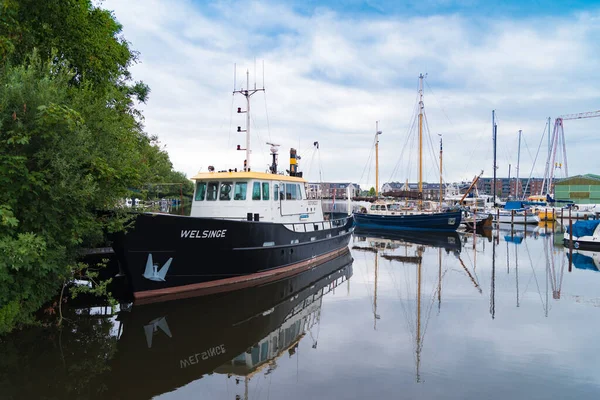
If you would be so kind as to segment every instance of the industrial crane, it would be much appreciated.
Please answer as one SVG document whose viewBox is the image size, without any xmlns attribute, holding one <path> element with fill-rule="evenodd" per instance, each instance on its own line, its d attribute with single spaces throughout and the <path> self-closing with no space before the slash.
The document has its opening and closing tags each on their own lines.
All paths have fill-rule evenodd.
<svg viewBox="0 0 600 400">
<path fill-rule="evenodd" d="M 600 117 L 600 110 L 595 111 L 572 114 L 568 114 L 560 116 L 555 119 L 554 129 L 551 138 L 549 137 L 550 142 L 548 158 L 544 175 L 544 179 L 540 194 L 543 194 L 546 186 L 548 194 L 551 191 L 554 177 L 554 170 L 557 168 L 562 169 L 564 162 L 564 176 L 568 178 L 568 170 L 565 139 L 564 135 L 563 120 L 570 120 L 590 118 Z M 562 162 L 558 162 L 556 158 L 556 153 L 559 146 L 562 151 Z M 548 133 L 550 136 L 550 117 L 548 120 Z"/>
</svg>

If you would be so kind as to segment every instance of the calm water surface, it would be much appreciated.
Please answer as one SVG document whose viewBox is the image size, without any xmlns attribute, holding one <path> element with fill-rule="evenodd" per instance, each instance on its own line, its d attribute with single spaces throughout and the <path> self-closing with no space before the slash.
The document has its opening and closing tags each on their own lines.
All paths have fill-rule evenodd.
<svg viewBox="0 0 600 400">
<path fill-rule="evenodd" d="M 420 399 L 600 399 L 600 275 L 597 255 L 585 251 L 573 254 L 573 264 L 562 245 L 555 245 L 552 231 L 537 226 L 512 232 L 503 226 L 486 237 L 466 234 L 380 236 L 372 233 L 355 233 L 349 254 L 291 280 L 226 295 L 138 307 L 122 305 L 117 314 L 101 308 L 71 310 L 70 321 L 62 330 L 33 328 L 0 341 L 0 399 L 68 398 L 179 399 L 358 399 L 395 398 Z"/>
</svg>

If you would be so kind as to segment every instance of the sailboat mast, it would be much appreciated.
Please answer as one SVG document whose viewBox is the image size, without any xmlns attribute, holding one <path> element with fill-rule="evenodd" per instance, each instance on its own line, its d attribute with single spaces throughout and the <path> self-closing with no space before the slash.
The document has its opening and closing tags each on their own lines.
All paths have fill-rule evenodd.
<svg viewBox="0 0 600 400">
<path fill-rule="evenodd" d="M 419 74 L 419 98 L 420 96 L 419 105 L 419 166 L 418 172 L 419 176 L 419 181 L 418 185 L 419 193 L 419 203 L 420 209 L 422 206 L 423 193 L 422 178 L 422 155 L 423 117 L 424 102 L 423 101 L 423 74 Z"/>
<path fill-rule="evenodd" d="M 497 126 L 495 120 L 495 110 L 492 110 L 493 135 L 493 196 L 494 206 L 496 206 L 496 171 L 497 167 L 496 164 L 496 146 Z"/>
<path fill-rule="evenodd" d="M 376 185 L 375 190 L 376 194 L 376 198 L 378 197 L 379 189 L 379 177 L 378 156 L 378 149 L 379 139 L 378 137 L 381 133 L 378 128 L 378 121 L 376 121 L 376 141 L 375 145 L 376 159 Z"/>
<path fill-rule="evenodd" d="M 442 137 L 440 133 L 440 182 L 440 187 L 439 191 L 440 193 L 439 202 L 439 206 L 440 212 L 442 209 L 443 191 L 442 184 L 443 186 L 442 177 L 443 172 L 442 165 L 443 148 L 442 143 Z"/>
<path fill-rule="evenodd" d="M 517 179 L 516 186 L 516 199 L 520 199 L 520 187 L 519 174 L 520 160 L 520 156 L 521 140 L 522 130 L 519 130 L 518 149 L 518 154 L 516 172 L 516 181 Z"/>
</svg>

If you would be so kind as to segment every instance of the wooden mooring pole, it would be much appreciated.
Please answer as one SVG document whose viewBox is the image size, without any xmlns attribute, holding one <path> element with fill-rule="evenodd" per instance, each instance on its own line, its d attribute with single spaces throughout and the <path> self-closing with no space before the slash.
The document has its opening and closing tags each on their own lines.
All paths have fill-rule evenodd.
<svg viewBox="0 0 600 400">
<path fill-rule="evenodd" d="M 573 225 L 571 217 L 571 210 L 569 207 L 569 264 L 568 271 L 571 272 L 572 270 L 572 265 L 573 245 Z"/>
</svg>

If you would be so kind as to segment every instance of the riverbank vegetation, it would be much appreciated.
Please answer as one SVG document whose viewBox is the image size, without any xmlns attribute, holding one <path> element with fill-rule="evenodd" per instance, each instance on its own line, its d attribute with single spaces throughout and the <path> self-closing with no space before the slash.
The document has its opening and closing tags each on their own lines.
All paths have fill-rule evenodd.
<svg viewBox="0 0 600 400">
<path fill-rule="evenodd" d="M 31 321 L 35 312 L 81 272 L 78 259 L 82 248 L 95 246 L 102 242 L 106 231 L 122 230 L 128 218 L 116 207 L 122 199 L 131 195 L 131 189 L 158 182 L 182 182 L 188 194 L 192 185 L 182 173 L 174 171 L 168 154 L 157 145 L 157 138 L 144 132 L 143 117 L 136 105 L 147 101 L 150 91 L 148 86 L 132 79 L 129 69 L 140 58 L 121 34 L 122 28 L 111 12 L 95 6 L 91 0 L 0 0 L 0 314 L 0 335 Z"/>
</svg>

